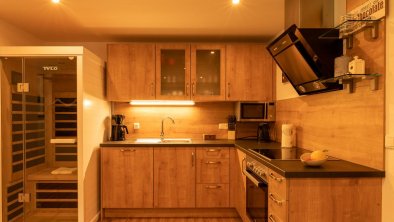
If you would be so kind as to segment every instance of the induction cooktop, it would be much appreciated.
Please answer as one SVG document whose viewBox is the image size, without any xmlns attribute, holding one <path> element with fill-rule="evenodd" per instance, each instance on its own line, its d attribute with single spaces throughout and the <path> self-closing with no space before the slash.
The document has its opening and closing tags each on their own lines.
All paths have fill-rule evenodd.
<svg viewBox="0 0 394 222">
<path fill-rule="evenodd" d="M 311 151 L 301 148 L 280 148 L 276 149 L 249 149 L 252 151 L 256 153 L 260 156 L 269 160 L 273 160 L 277 159 L 284 160 L 299 160 L 301 155 L 305 153 L 309 153 L 313 151 Z"/>
</svg>

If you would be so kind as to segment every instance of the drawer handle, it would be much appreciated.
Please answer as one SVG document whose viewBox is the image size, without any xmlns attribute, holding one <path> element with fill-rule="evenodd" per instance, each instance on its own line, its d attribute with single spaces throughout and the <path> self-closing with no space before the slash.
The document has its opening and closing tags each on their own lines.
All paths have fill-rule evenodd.
<svg viewBox="0 0 394 222">
<path fill-rule="evenodd" d="M 221 150 L 219 149 L 208 149 L 207 152 L 219 152 Z"/>
<path fill-rule="evenodd" d="M 205 186 L 206 189 L 219 189 L 222 187 L 219 185 L 208 185 L 210 186 Z"/>
<path fill-rule="evenodd" d="M 137 150 L 128 148 L 124 149 L 123 148 L 119 150 L 122 152 L 134 152 Z"/>
<path fill-rule="evenodd" d="M 269 176 L 273 179 L 279 182 L 282 182 L 284 180 L 281 178 L 277 177 L 272 173 L 270 173 Z"/>
<path fill-rule="evenodd" d="M 206 164 L 221 164 L 221 161 L 207 161 Z"/>
<path fill-rule="evenodd" d="M 285 201 L 281 200 L 277 200 L 273 194 L 271 192 L 269 195 L 269 198 L 277 204 L 277 205 L 282 206 L 282 203 Z"/>
<path fill-rule="evenodd" d="M 269 220 L 272 222 L 276 222 L 276 220 L 275 220 L 273 215 L 271 213 L 269 216 Z"/>
</svg>

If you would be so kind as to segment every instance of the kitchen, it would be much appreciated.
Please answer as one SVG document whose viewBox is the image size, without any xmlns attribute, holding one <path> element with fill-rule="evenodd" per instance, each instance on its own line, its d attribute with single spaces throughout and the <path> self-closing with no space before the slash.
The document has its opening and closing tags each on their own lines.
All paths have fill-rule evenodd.
<svg viewBox="0 0 394 222">
<path fill-rule="evenodd" d="M 392 55 L 390 49 L 392 29 L 390 18 L 390 5 L 386 5 L 388 11 L 384 20 L 379 23 L 379 34 L 377 39 L 371 40 L 368 34 L 369 30 L 357 34 L 353 40 L 354 48 L 347 51 L 352 55 L 358 55 L 366 61 L 366 71 L 383 74 L 384 78 L 379 76 L 378 90 L 370 90 L 370 80 L 357 81 L 354 85 L 353 93 L 343 90 L 299 97 L 292 87 L 290 83 L 282 83 L 281 76 L 279 71 L 272 77 L 273 84 L 264 88 L 271 87 L 271 90 L 265 91 L 267 98 L 273 98 L 276 102 L 276 122 L 275 127 L 276 139 L 279 143 L 282 123 L 291 123 L 296 125 L 296 146 L 312 150 L 328 149 L 331 156 L 377 169 L 385 171 L 382 188 L 382 215 L 376 221 L 392 221 L 390 210 L 393 189 L 391 183 L 390 158 L 392 133 L 390 109 L 391 100 L 391 64 L 387 62 Z M 161 120 L 168 116 L 174 119 L 175 125 L 168 118 L 164 122 L 164 134 L 166 138 L 192 138 L 192 140 L 200 140 L 203 134 L 213 134 L 218 139 L 228 139 L 228 133 L 226 129 L 218 129 L 218 123 L 227 123 L 227 116 L 234 114 L 234 102 L 227 102 L 216 98 L 211 102 L 198 102 L 193 106 L 161 107 L 152 108 L 141 106 L 132 106 L 124 101 L 112 103 L 112 114 L 122 114 L 126 116 L 124 122 L 130 132 L 125 136 L 128 140 L 140 138 L 159 138 L 161 129 Z M 99 55 L 103 60 L 107 59 L 106 51 L 107 43 L 75 42 L 58 44 L 40 42 L 33 36 L 10 24 L 1 22 L 0 26 L 4 34 L 0 39 L 0 43 L 5 46 L 22 45 L 83 45 Z M 79 221 L 92 221 L 100 208 L 92 209 L 99 204 L 90 198 L 86 198 L 82 206 L 90 205 L 88 210 L 78 207 Z M 234 59 L 231 63 L 225 60 L 226 72 L 231 69 L 232 64 L 240 64 L 240 59 Z M 232 92 L 230 96 L 236 95 L 237 88 L 230 85 L 231 91 L 226 84 L 220 88 Z M 348 1 L 348 7 L 354 8 L 365 1 Z M 125 90 L 124 87 L 114 88 L 112 96 L 126 95 L 124 93 L 116 94 L 120 90 Z M 253 95 L 247 95 L 246 98 L 236 99 L 229 101 L 240 101 L 253 100 Z M 94 182 L 98 179 L 93 177 L 91 185 L 87 181 L 85 187 L 95 187 Z M 90 162 L 82 164 L 89 170 L 95 165 Z M 231 53 L 231 49 L 237 50 L 235 43 L 234 48 L 226 47 L 224 54 Z M 147 84 L 144 89 L 150 95 L 152 91 L 151 86 Z M 157 65 L 153 64 L 155 68 L 151 72 L 158 75 Z M 233 152 L 229 151 L 229 162 L 233 157 Z M 110 42 L 115 45 L 127 42 Z M 150 56 L 158 56 L 154 50 Z M 181 93 L 177 92 L 174 96 L 181 97 Z M 249 90 L 241 90 L 241 95 Z M 237 124 L 237 130 L 241 128 L 241 124 Z M 83 193 L 78 191 L 78 199 Z M 186 43 L 195 41 L 185 39 Z M 190 83 L 189 90 L 194 87 Z M 255 134 L 255 126 L 251 131 Z M 166 45 L 164 40 L 160 45 Z M 280 14 L 284 16 L 284 10 Z M 256 87 L 253 83 L 250 87 Z M 94 156 L 93 161 L 98 157 Z M 278 33 L 283 32 L 284 28 Z"/>
</svg>

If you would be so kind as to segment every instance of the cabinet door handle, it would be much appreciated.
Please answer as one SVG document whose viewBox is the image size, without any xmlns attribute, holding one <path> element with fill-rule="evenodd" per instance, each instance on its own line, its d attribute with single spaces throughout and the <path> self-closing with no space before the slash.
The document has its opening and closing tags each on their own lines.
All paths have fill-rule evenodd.
<svg viewBox="0 0 394 222">
<path fill-rule="evenodd" d="M 193 82 L 192 85 L 192 96 L 194 97 L 196 92 L 194 91 L 196 91 L 195 82 Z"/>
<path fill-rule="evenodd" d="M 229 81 L 227 84 L 227 96 L 229 99 L 231 95 L 230 92 L 231 84 Z"/>
<path fill-rule="evenodd" d="M 137 150 L 128 148 L 123 149 L 123 148 L 119 150 L 122 152 L 134 152 Z"/>
<path fill-rule="evenodd" d="M 206 164 L 221 164 L 221 161 L 207 161 Z"/>
<path fill-rule="evenodd" d="M 192 167 L 194 167 L 195 163 L 195 156 L 194 152 L 192 152 L 191 156 L 192 160 L 191 158 L 192 163 Z"/>
<path fill-rule="evenodd" d="M 279 182 L 282 182 L 284 180 L 281 178 L 277 177 L 271 172 L 269 175 L 271 178 Z"/>
<path fill-rule="evenodd" d="M 186 83 L 186 96 L 190 96 L 189 95 L 190 88 L 189 83 Z"/>
<path fill-rule="evenodd" d="M 269 220 L 272 222 L 276 222 L 276 220 L 275 220 L 273 215 L 271 213 L 269 216 Z"/>
<path fill-rule="evenodd" d="M 219 189 L 222 187 L 219 185 L 209 185 L 204 187 L 207 189 Z"/>
<path fill-rule="evenodd" d="M 246 158 L 245 156 L 242 160 L 241 165 L 242 170 L 241 168 L 241 170 L 243 175 L 246 176 L 245 171 L 245 167 L 244 166 L 246 159 Z"/>
<path fill-rule="evenodd" d="M 154 96 L 155 91 L 154 90 L 154 84 L 152 81 L 151 86 L 151 96 Z"/>
<path fill-rule="evenodd" d="M 220 152 L 221 149 L 208 149 L 207 152 Z"/>
<path fill-rule="evenodd" d="M 275 198 L 274 194 L 270 193 L 269 196 L 269 198 L 277 204 L 277 205 L 282 206 L 282 204 L 284 201 L 283 200 L 279 200 Z"/>
</svg>

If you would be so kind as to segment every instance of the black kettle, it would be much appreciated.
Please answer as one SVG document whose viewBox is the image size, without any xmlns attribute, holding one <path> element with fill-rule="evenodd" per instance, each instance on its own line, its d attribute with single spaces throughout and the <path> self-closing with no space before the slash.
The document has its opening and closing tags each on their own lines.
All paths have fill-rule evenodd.
<svg viewBox="0 0 394 222">
<path fill-rule="evenodd" d="M 261 123 L 258 125 L 257 134 L 257 140 L 260 141 L 268 142 L 271 141 L 270 136 L 270 127 L 269 123 L 263 122 L 265 123 Z"/>
<path fill-rule="evenodd" d="M 125 117 L 124 115 L 113 115 L 112 118 L 113 122 L 111 130 L 111 140 L 114 141 L 122 141 L 126 139 L 124 134 L 128 134 L 128 130 L 127 126 L 123 124 L 123 121 Z"/>
</svg>

